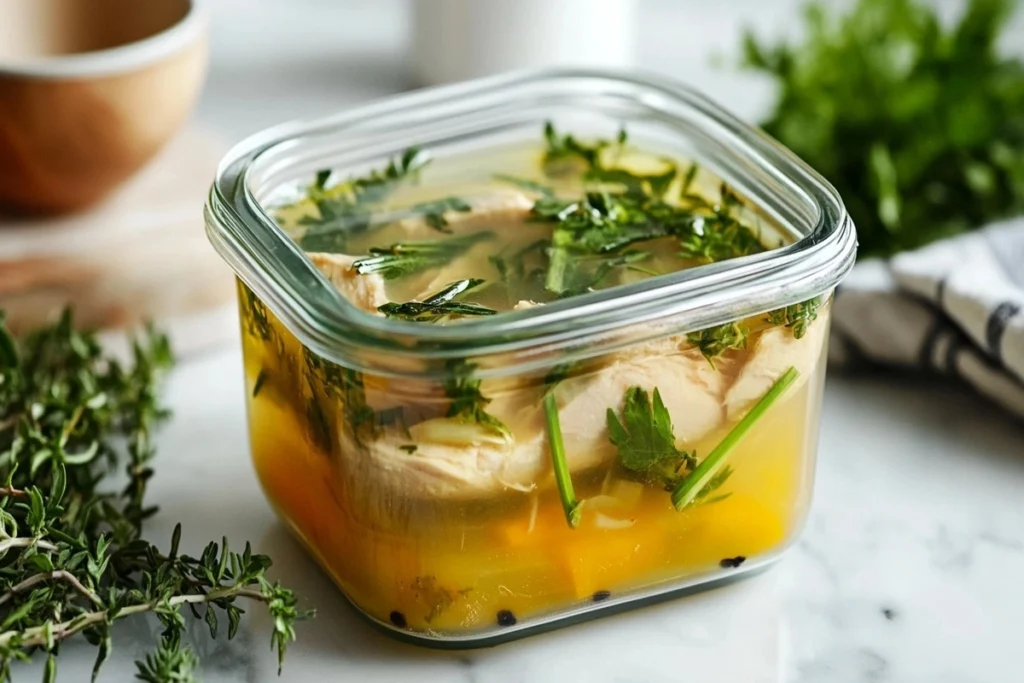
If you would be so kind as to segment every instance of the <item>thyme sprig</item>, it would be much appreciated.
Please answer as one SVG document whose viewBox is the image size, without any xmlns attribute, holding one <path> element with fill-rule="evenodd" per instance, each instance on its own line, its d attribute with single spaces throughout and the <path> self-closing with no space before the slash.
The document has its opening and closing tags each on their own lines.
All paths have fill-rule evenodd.
<svg viewBox="0 0 1024 683">
<path fill-rule="evenodd" d="M 237 632 L 242 612 L 236 600 L 246 599 L 265 604 L 274 623 L 271 643 L 281 658 L 294 635 L 294 623 L 305 615 L 297 612 L 294 594 L 265 578 L 270 558 L 252 553 L 248 545 L 242 553 L 231 552 L 226 541 L 209 544 L 198 559 L 178 553 L 182 527 L 176 526 L 167 555 L 141 537 L 143 521 L 157 512 L 144 498 L 152 474 L 152 430 L 169 415 L 157 398 L 157 381 L 173 360 L 167 338 L 152 330 L 134 343 L 130 366 L 104 355 L 94 336 L 76 330 L 69 312 L 56 323 L 17 343 L 0 321 L 0 647 L 0 681 L 12 681 L 11 664 L 45 652 L 44 681 L 54 681 L 62 642 L 79 635 L 98 647 L 94 678 L 112 651 L 112 622 L 145 612 L 156 613 L 165 630 L 153 653 L 137 664 L 139 680 L 195 683 L 196 656 L 182 642 L 186 624 L 185 609 L 204 620 L 215 636 L 221 616 L 227 618 L 229 639 Z M 108 492 L 107 479 L 122 462 L 129 482 L 122 491 Z"/>
<path fill-rule="evenodd" d="M 374 247 L 369 249 L 370 256 L 357 260 L 352 267 L 360 274 L 377 273 L 388 280 L 442 266 L 469 250 L 474 245 L 482 241 L 493 238 L 493 232 L 479 232 L 445 239 L 407 241 L 393 244 L 387 247 Z"/>
<path fill-rule="evenodd" d="M 767 319 L 770 324 L 778 326 L 784 326 L 792 330 L 793 336 L 797 339 L 801 339 L 806 333 L 810 325 L 817 319 L 819 310 L 823 302 L 823 297 L 820 296 L 772 311 L 767 314 Z"/>
<path fill-rule="evenodd" d="M 436 322 L 443 319 L 471 316 L 484 316 L 495 315 L 497 311 L 475 303 L 458 301 L 459 297 L 483 284 L 483 279 L 465 279 L 451 283 L 438 292 L 420 301 L 411 301 L 402 303 L 390 302 L 378 307 L 379 311 L 389 317 L 401 318 L 412 322 Z"/>
<path fill-rule="evenodd" d="M 336 185 L 328 185 L 332 174 L 329 169 L 319 171 L 313 184 L 307 192 L 307 199 L 313 203 L 317 210 L 315 215 L 305 214 L 297 222 L 306 228 L 298 243 L 305 251 L 337 253 L 344 252 L 350 236 L 364 231 L 371 226 L 373 212 L 381 202 L 399 187 L 402 182 L 416 177 L 431 158 L 417 147 L 411 147 L 400 156 L 391 160 L 383 170 L 374 170 L 365 176 L 353 178 Z M 445 224 L 443 214 L 431 224 L 439 223 Z"/>
</svg>

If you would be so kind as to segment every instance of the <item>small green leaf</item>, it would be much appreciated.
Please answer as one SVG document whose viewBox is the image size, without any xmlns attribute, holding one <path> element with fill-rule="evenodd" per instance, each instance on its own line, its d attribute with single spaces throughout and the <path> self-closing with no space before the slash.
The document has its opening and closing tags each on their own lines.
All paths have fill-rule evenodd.
<svg viewBox="0 0 1024 683">
<path fill-rule="evenodd" d="M 181 523 L 177 523 L 172 533 L 171 545 L 168 556 L 169 560 L 173 560 L 177 557 L 181 538 L 182 528 Z"/>
<path fill-rule="evenodd" d="M 218 620 L 213 605 L 207 605 L 204 619 L 209 628 L 211 638 L 216 638 L 217 636 Z"/>
<path fill-rule="evenodd" d="M 640 387 L 631 387 L 626 391 L 621 421 L 611 408 L 607 409 L 606 418 L 610 441 L 617 447 L 620 463 L 627 469 L 640 474 L 653 476 L 660 479 L 672 479 L 682 467 L 692 466 L 693 462 L 692 456 L 676 448 L 671 418 L 658 390 L 654 390 L 653 403 L 645 390 Z"/>
<path fill-rule="evenodd" d="M 57 678 L 57 666 L 56 653 L 50 652 L 47 657 L 44 669 L 43 683 L 56 683 Z"/>
</svg>

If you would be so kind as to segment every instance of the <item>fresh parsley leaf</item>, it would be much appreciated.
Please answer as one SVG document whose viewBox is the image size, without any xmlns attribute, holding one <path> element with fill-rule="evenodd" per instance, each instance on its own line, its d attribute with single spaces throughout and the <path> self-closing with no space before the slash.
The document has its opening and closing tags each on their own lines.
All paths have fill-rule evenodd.
<svg viewBox="0 0 1024 683">
<path fill-rule="evenodd" d="M 612 408 L 607 409 L 606 418 L 610 441 L 618 448 L 619 461 L 627 470 L 664 482 L 677 480 L 681 469 L 690 469 L 696 464 L 694 455 L 679 450 L 675 445 L 671 417 L 661 398 L 660 392 L 655 388 L 652 402 L 647 392 L 640 387 L 631 387 L 626 392 L 621 421 Z"/>
<path fill-rule="evenodd" d="M 374 247 L 369 249 L 371 256 L 356 261 L 352 267 L 360 274 L 378 273 L 387 281 L 445 265 L 455 258 L 463 254 L 476 244 L 482 241 L 493 238 L 493 232 L 479 232 L 466 235 L 434 240 L 423 240 L 402 242 L 393 244 L 388 247 Z"/>
<path fill-rule="evenodd" d="M 498 311 L 474 303 L 455 301 L 460 296 L 484 283 L 483 279 L 465 279 L 450 284 L 437 293 L 425 299 L 421 302 L 413 301 L 402 303 L 390 302 L 379 307 L 379 311 L 389 317 L 394 317 L 416 322 L 436 322 L 445 318 L 454 318 L 470 316 L 485 316 L 494 315 Z"/>
<path fill-rule="evenodd" d="M 883 256 L 986 225 L 996 219 L 1024 211 L 1024 62 L 999 47 L 1009 37 L 1010 18 L 1019 3 L 1012 0 L 968 0 L 958 21 L 943 22 L 935 3 L 912 0 L 859 0 L 840 13 L 830 1 L 807 4 L 800 42 L 768 46 L 749 33 L 744 38 L 745 65 L 770 76 L 780 91 L 771 115 L 762 123 L 764 129 L 821 172 L 837 188 L 857 228 L 860 256 Z"/>
</svg>

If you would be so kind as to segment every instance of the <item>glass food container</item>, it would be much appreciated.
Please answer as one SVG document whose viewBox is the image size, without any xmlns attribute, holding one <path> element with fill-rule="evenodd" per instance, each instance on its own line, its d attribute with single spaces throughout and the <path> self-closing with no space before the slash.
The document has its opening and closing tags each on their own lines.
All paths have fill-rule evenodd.
<svg viewBox="0 0 1024 683">
<path fill-rule="evenodd" d="M 661 78 L 576 71 L 512 75 L 402 95 L 327 119 L 278 127 L 238 145 L 222 164 L 207 207 L 207 233 L 237 275 L 252 460 L 268 500 L 359 611 L 383 629 L 416 642 L 451 647 L 479 646 L 735 578 L 773 563 L 801 531 L 812 491 L 831 293 L 855 260 L 855 231 L 835 190 L 792 154 L 701 96 Z"/>
</svg>

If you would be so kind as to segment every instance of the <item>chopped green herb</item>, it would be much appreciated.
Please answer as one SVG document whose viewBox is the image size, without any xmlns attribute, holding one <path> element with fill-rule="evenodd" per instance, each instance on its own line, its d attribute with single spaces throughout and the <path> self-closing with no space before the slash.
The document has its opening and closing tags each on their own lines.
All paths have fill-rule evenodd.
<svg viewBox="0 0 1024 683">
<path fill-rule="evenodd" d="M 708 496 L 713 490 L 712 485 L 717 481 L 719 487 L 729 475 L 722 475 L 721 470 L 732 451 L 767 411 L 799 377 L 799 372 L 791 367 L 781 376 L 769 390 L 728 433 L 725 437 L 676 487 L 672 493 L 672 501 L 677 510 L 681 510 Z"/>
<path fill-rule="evenodd" d="M 240 285 L 242 293 L 242 315 L 243 323 L 248 334 L 258 340 L 263 341 L 269 340 L 272 335 L 273 331 L 266 306 L 247 285 Z"/>
<path fill-rule="evenodd" d="M 445 213 L 450 212 L 472 212 L 472 207 L 462 199 L 455 197 L 447 197 L 439 200 L 415 205 L 410 209 L 413 213 L 422 214 L 428 225 L 442 233 L 451 233 Z"/>
<path fill-rule="evenodd" d="M 553 393 L 549 392 L 544 396 L 544 405 L 549 445 L 556 482 L 566 519 L 570 528 L 577 528 L 581 520 L 581 507 L 576 498 L 566 457 L 556 401 Z"/>
<path fill-rule="evenodd" d="M 399 446 L 400 450 L 407 452 L 405 453 L 413 454 L 418 450 L 418 446 L 415 444 L 407 444 Z"/>
<path fill-rule="evenodd" d="M 765 250 L 758 234 L 745 225 L 736 217 L 735 212 L 742 204 L 734 192 L 723 183 L 720 189 L 720 200 L 715 204 L 698 195 L 686 194 L 683 199 L 695 214 L 695 218 L 690 225 L 691 229 L 680 236 L 680 254 L 683 258 L 692 259 L 705 263 L 710 263 L 759 253 Z"/>
<path fill-rule="evenodd" d="M 773 325 L 784 326 L 791 329 L 795 338 L 800 339 L 805 335 L 808 328 L 817 318 L 819 309 L 824 299 L 820 296 L 767 313 L 767 321 Z"/>
<path fill-rule="evenodd" d="M 486 407 L 491 401 L 481 393 L 481 380 L 473 378 L 474 365 L 462 360 L 451 362 L 448 367 L 450 379 L 446 380 L 443 386 L 446 395 L 451 401 L 447 413 L 447 417 L 457 418 L 484 426 L 505 439 L 512 439 L 511 434 L 507 427 L 498 419 L 486 412 Z"/>
<path fill-rule="evenodd" d="M 318 397 L 314 396 L 307 399 L 306 416 L 306 423 L 309 439 L 323 454 L 330 454 L 333 450 L 333 440 L 331 426 Z"/>
<path fill-rule="evenodd" d="M 484 283 L 483 279 L 465 279 L 450 284 L 440 291 L 421 302 L 413 301 L 402 303 L 390 302 L 379 307 L 379 311 L 389 317 L 394 317 L 416 322 L 435 322 L 444 318 L 452 318 L 468 316 L 484 316 L 495 315 L 497 311 L 474 303 L 455 301 L 456 298 Z"/>
<path fill-rule="evenodd" d="M 507 287 L 527 279 L 527 262 L 535 254 L 543 254 L 549 244 L 548 240 L 540 239 L 507 256 L 503 253 L 487 256 L 489 260 L 498 272 L 502 283 Z M 540 261 L 540 258 L 534 260 Z"/>
<path fill-rule="evenodd" d="M 268 373 L 265 368 L 261 368 L 255 380 L 252 392 L 252 397 L 256 397 L 259 393 L 262 388 L 268 377 Z"/>
<path fill-rule="evenodd" d="M 629 250 L 620 254 L 607 257 L 579 257 L 583 260 L 597 258 L 598 265 L 586 279 L 576 284 L 576 289 L 564 291 L 560 297 L 565 297 L 594 290 L 617 270 L 623 270 L 639 272 L 651 276 L 655 276 L 659 273 L 640 267 L 638 264 L 650 258 L 650 252 L 638 250 Z"/>
<path fill-rule="evenodd" d="M 602 183 L 615 183 L 623 186 L 627 194 L 637 196 L 661 199 L 666 195 L 679 170 L 670 161 L 668 170 L 660 174 L 646 175 L 637 174 L 621 168 L 604 168 L 599 165 L 592 168 L 584 176 L 586 180 Z"/>
<path fill-rule="evenodd" d="M 362 374 L 355 370 L 327 361 L 303 346 L 303 353 L 308 381 L 314 392 L 319 390 L 341 402 L 342 416 L 349 428 L 356 443 L 360 445 L 376 435 L 378 426 L 381 422 L 373 409 L 367 402 Z M 314 410 L 320 410 L 318 405 Z"/>
<path fill-rule="evenodd" d="M 602 151 L 615 145 L 622 146 L 627 142 L 627 135 L 624 129 L 621 130 L 617 139 L 614 143 L 606 140 L 599 140 L 592 144 L 582 143 L 571 134 L 559 135 L 552 123 L 549 121 L 545 123 L 544 132 L 546 147 L 543 163 L 545 173 L 550 176 L 557 176 L 565 174 L 567 167 L 571 169 L 571 161 L 582 161 L 588 170 L 598 165 Z"/>
<path fill-rule="evenodd" d="M 498 271 L 501 282 L 505 284 L 509 284 L 510 267 L 508 261 L 502 255 L 498 254 L 496 255 L 489 255 L 488 260 L 495 268 Z"/>
<path fill-rule="evenodd" d="M 605 254 L 610 255 L 635 243 L 665 236 L 684 229 L 689 223 L 690 215 L 683 215 L 666 204 L 660 204 L 656 207 L 643 206 L 637 199 L 622 195 L 612 195 L 606 192 L 588 192 L 583 199 L 566 201 L 550 199 L 539 200 L 532 209 L 534 220 L 556 223 L 548 253 L 549 261 L 545 282 L 546 289 L 557 295 L 580 290 L 592 278 L 580 268 L 580 256 Z"/>
<path fill-rule="evenodd" d="M 651 175 L 636 174 L 624 169 L 604 166 L 601 151 L 624 143 L 624 135 L 616 142 L 600 140 L 586 146 L 571 135 L 558 135 L 549 123 L 545 128 L 547 147 L 545 159 L 548 164 L 568 159 L 584 166 L 580 174 L 585 181 L 623 186 L 622 192 L 603 189 L 587 191 L 582 199 L 566 200 L 550 196 L 540 197 L 531 213 L 536 221 L 557 223 L 548 250 L 548 267 L 545 278 L 545 289 L 558 296 L 567 296 L 589 290 L 609 272 L 607 267 L 600 273 L 587 272 L 585 256 L 611 255 L 635 243 L 672 235 L 679 240 L 681 257 L 710 263 L 764 251 L 758 234 L 745 225 L 736 214 L 742 202 L 723 182 L 718 203 L 713 203 L 689 192 L 699 170 L 696 164 L 690 166 L 682 180 L 682 205 L 671 204 L 666 197 L 679 173 L 676 164 L 667 161 L 667 171 Z"/>
<path fill-rule="evenodd" d="M 400 157 L 389 162 L 383 171 L 373 171 L 365 177 L 351 179 L 334 187 L 325 187 L 330 175 L 330 170 L 318 171 L 314 184 L 308 192 L 308 198 L 317 207 L 317 215 L 305 215 L 297 221 L 306 228 L 298 243 L 305 251 L 343 253 L 349 236 L 364 231 L 370 227 L 372 214 L 376 207 L 404 181 L 416 176 L 429 161 L 426 154 L 414 147 L 409 149 Z"/>
<path fill-rule="evenodd" d="M 729 350 L 741 350 L 747 347 L 748 330 L 742 324 L 734 322 L 724 324 L 687 334 L 687 341 L 697 347 L 708 361 L 714 365 L 714 359 Z"/>
<path fill-rule="evenodd" d="M 476 244 L 493 237 L 493 232 L 478 232 L 466 235 L 434 240 L 421 240 L 396 243 L 388 247 L 374 247 L 369 249 L 371 256 L 356 261 L 352 267 L 360 274 L 376 273 L 389 280 L 443 266 L 464 253 Z"/>
<path fill-rule="evenodd" d="M 607 409 L 606 418 L 610 441 L 618 448 L 619 462 L 627 469 L 648 479 L 668 483 L 677 481 L 682 470 L 693 468 L 697 464 L 694 455 L 678 449 L 675 445 L 671 417 L 663 402 L 659 391 L 655 388 L 652 402 L 647 392 L 640 387 L 632 387 L 626 392 L 621 421 L 612 408 Z"/>
<path fill-rule="evenodd" d="M 683 196 L 689 194 L 693 184 L 699 171 L 699 165 L 696 163 L 692 163 L 689 167 L 683 178 L 680 192 Z"/>
<path fill-rule="evenodd" d="M 543 378 L 543 383 L 547 388 L 548 393 L 560 382 L 568 377 L 579 364 L 579 362 L 568 362 L 555 365 Z"/>
</svg>

